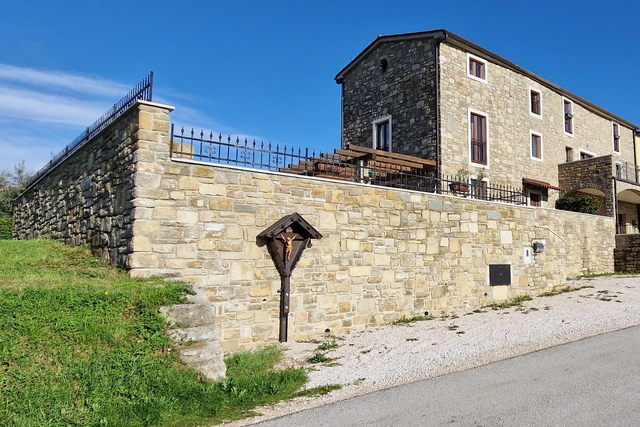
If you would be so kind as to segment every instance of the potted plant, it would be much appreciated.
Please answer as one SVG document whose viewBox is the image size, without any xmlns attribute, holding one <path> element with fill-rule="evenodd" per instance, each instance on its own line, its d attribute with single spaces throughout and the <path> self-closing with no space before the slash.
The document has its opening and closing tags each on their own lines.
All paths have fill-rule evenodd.
<svg viewBox="0 0 640 427">
<path fill-rule="evenodd" d="M 469 172 L 465 167 L 461 167 L 452 178 L 452 182 L 449 185 L 451 191 L 455 193 L 464 193 L 468 192 L 469 188 Z"/>
</svg>

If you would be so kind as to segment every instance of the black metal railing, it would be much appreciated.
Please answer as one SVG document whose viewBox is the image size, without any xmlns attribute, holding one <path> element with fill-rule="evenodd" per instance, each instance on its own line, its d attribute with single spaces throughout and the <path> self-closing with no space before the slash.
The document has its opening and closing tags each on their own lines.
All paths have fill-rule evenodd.
<svg viewBox="0 0 640 427">
<path fill-rule="evenodd" d="M 624 161 L 622 162 L 616 162 L 616 178 L 627 181 L 635 183 L 639 182 L 638 178 L 639 174 L 638 175 L 638 170 L 634 164 L 629 162 Z"/>
<path fill-rule="evenodd" d="M 246 138 L 242 139 L 238 137 L 234 139 L 229 136 L 225 138 L 220 134 L 216 136 L 211 131 L 207 137 L 203 131 L 196 133 L 193 129 L 185 134 L 184 126 L 177 135 L 172 123 L 171 128 L 171 152 L 173 157 L 180 158 L 185 158 L 214 163 L 248 167 L 258 169 L 278 171 L 286 167 L 285 165 L 297 163 L 301 164 L 308 160 L 316 157 L 316 150 L 287 148 L 278 144 L 250 141 Z"/>
<path fill-rule="evenodd" d="M 127 94 L 116 103 L 98 119 L 83 132 L 72 142 L 56 155 L 41 169 L 34 175 L 29 184 L 30 185 L 35 182 L 49 171 L 82 146 L 106 127 L 113 122 L 125 111 L 136 102 L 140 100 L 152 102 L 153 72 L 151 72 Z"/>
<path fill-rule="evenodd" d="M 177 134 L 172 123 L 171 130 L 171 156 L 175 159 L 183 159 L 282 172 L 305 176 L 311 176 L 441 194 L 445 194 L 481 200 L 496 201 L 514 204 L 526 204 L 526 197 L 523 191 L 510 186 L 490 185 L 483 181 L 463 180 L 455 176 L 438 175 L 430 170 L 407 166 L 405 162 L 387 162 L 379 158 L 367 158 L 366 153 L 353 157 L 271 144 L 247 139 L 224 137 L 220 134 L 214 135 L 211 131 L 207 136 L 204 132 L 186 131 L 182 127 Z"/>
</svg>

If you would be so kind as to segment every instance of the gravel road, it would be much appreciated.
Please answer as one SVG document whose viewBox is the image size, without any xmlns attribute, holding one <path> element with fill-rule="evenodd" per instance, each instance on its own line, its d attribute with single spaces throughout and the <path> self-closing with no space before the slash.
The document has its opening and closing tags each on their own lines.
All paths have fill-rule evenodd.
<svg viewBox="0 0 640 427">
<path fill-rule="evenodd" d="M 569 287 L 582 289 L 546 297 L 536 297 L 517 306 L 503 309 L 486 308 L 432 320 L 392 325 L 368 329 L 335 338 L 336 347 L 322 352 L 331 360 L 323 363 L 309 363 L 308 359 L 318 352 L 319 343 L 286 343 L 285 364 L 289 366 L 304 366 L 309 372 L 308 388 L 337 384 L 343 387 L 324 396 L 296 399 L 256 410 L 263 415 L 226 424 L 234 427 L 254 424 L 291 413 L 410 382 L 417 381 L 472 368 L 549 347 L 640 324 L 640 276 L 614 276 L 572 281 L 568 283 Z M 332 336 L 321 342 L 333 342 Z"/>
</svg>

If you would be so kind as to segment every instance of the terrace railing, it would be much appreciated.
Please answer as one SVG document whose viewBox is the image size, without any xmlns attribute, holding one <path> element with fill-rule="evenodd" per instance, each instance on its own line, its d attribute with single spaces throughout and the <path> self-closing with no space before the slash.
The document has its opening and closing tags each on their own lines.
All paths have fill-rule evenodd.
<svg viewBox="0 0 640 427">
<path fill-rule="evenodd" d="M 630 182 L 635 183 L 639 182 L 638 178 L 639 176 L 638 170 L 634 164 L 629 162 L 624 161 L 622 162 L 616 162 L 616 178 Z"/>
<path fill-rule="evenodd" d="M 422 159 L 386 159 L 381 156 L 372 156 L 368 152 L 357 153 L 347 150 L 335 150 L 335 153 L 325 153 L 255 141 L 210 133 L 187 131 L 182 127 L 177 134 L 172 123 L 171 130 L 171 157 L 177 159 L 187 159 L 196 161 L 289 173 L 304 176 L 311 176 L 441 194 L 522 205 L 526 203 L 526 196 L 522 190 L 507 186 L 497 186 L 473 180 L 462 182 L 454 176 L 438 175 L 433 171 L 421 164 Z"/>
<path fill-rule="evenodd" d="M 85 144 L 96 135 L 119 117 L 131 106 L 140 100 L 152 102 L 153 72 L 151 72 L 126 95 L 122 98 L 84 131 L 72 142 L 65 147 L 62 151 L 57 154 L 41 169 L 32 178 L 29 185 L 37 181 L 50 170 L 56 166 L 74 152 Z"/>
</svg>

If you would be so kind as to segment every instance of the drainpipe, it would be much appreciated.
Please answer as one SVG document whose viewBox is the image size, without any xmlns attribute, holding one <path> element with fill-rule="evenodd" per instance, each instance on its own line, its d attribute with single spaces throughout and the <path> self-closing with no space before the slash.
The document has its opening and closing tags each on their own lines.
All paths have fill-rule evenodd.
<svg viewBox="0 0 640 427">
<path fill-rule="evenodd" d="M 340 134 L 341 141 L 341 148 L 345 150 L 344 141 L 344 110 L 343 112 L 344 106 L 344 83 L 340 83 L 341 89 L 341 98 L 340 103 L 341 107 L 340 111 L 341 129 L 340 127 L 341 135 Z"/>
<path fill-rule="evenodd" d="M 612 177 L 613 181 L 613 194 L 614 200 L 613 200 L 614 215 L 616 226 L 616 234 L 618 234 L 619 227 L 620 227 L 618 215 L 618 208 L 617 187 L 617 181 L 616 176 Z"/>
<path fill-rule="evenodd" d="M 445 35 L 436 38 L 435 59 L 436 68 L 435 69 L 436 112 L 436 178 L 440 179 L 441 169 L 441 115 L 440 70 L 439 62 L 440 60 L 440 43 L 445 40 L 447 36 L 445 31 Z"/>
</svg>

